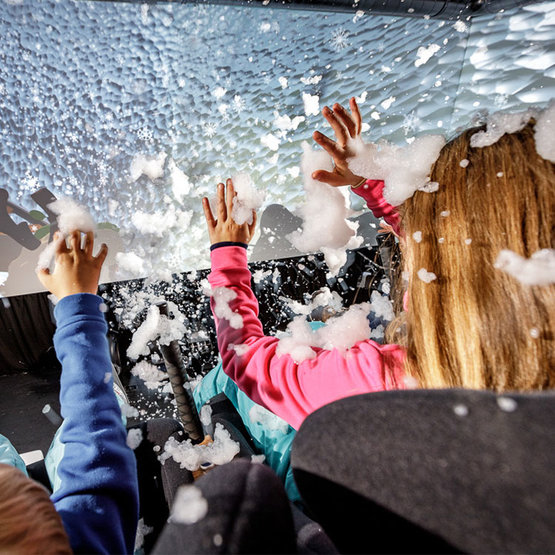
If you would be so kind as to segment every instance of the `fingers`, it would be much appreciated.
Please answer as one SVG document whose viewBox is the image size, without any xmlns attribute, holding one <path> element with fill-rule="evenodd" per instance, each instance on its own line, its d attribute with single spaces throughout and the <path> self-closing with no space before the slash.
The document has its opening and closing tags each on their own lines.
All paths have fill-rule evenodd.
<svg viewBox="0 0 555 555">
<path fill-rule="evenodd" d="M 99 266 L 102 266 L 106 258 L 108 253 L 108 249 L 107 245 L 103 243 L 101 246 L 99 253 L 93 258 L 98 262 Z"/>
<path fill-rule="evenodd" d="M 335 187 L 341 186 L 349 184 L 345 182 L 345 178 L 336 173 L 329 172 L 324 170 L 318 170 L 312 173 L 312 178 L 317 181 L 323 182 Z"/>
<path fill-rule="evenodd" d="M 340 104 L 336 103 L 333 107 L 334 112 L 337 118 L 347 129 L 351 138 L 355 138 L 357 134 L 356 131 L 356 124 L 354 120 L 348 112 Z"/>
<path fill-rule="evenodd" d="M 81 249 L 81 232 L 76 230 L 71 232 L 69 237 L 70 249 L 76 253 L 80 251 Z"/>
<path fill-rule="evenodd" d="M 85 236 L 84 249 L 83 249 L 86 256 L 91 257 L 93 253 L 94 243 L 94 234 L 91 230 L 85 234 Z"/>
<path fill-rule="evenodd" d="M 50 278 L 51 274 L 49 269 L 47 268 L 39 268 L 36 273 L 38 278 L 41 283 L 46 289 L 51 289 L 49 288 Z"/>
<path fill-rule="evenodd" d="M 67 246 L 65 238 L 62 234 L 61 232 L 56 232 L 53 238 L 55 243 L 56 242 L 57 243 L 55 251 L 55 255 L 63 254 L 71 252 L 70 251 L 70 250 Z"/>
<path fill-rule="evenodd" d="M 226 194 L 226 201 L 227 215 L 231 215 L 233 207 L 233 200 L 235 196 L 235 192 L 233 184 L 232 179 L 227 179 L 226 183 L 227 187 Z"/>
<path fill-rule="evenodd" d="M 254 236 L 254 232 L 256 227 L 257 217 L 256 211 L 253 210 L 253 219 L 252 223 L 248 225 L 249 237 L 249 241 Z"/>
<path fill-rule="evenodd" d="M 221 223 L 227 219 L 227 212 L 225 200 L 225 187 L 223 183 L 219 183 L 217 186 L 217 218 Z"/>
<path fill-rule="evenodd" d="M 338 143 L 342 148 L 346 145 L 348 138 L 348 132 L 347 128 L 338 118 L 334 112 L 327 106 L 321 111 L 327 121 L 329 122 L 335 134 Z"/>
<path fill-rule="evenodd" d="M 356 128 L 356 136 L 360 135 L 362 131 L 362 117 L 356 100 L 353 96 L 350 100 L 350 108 L 352 113 Z"/>
<path fill-rule="evenodd" d="M 216 225 L 216 221 L 213 215 L 211 210 L 210 205 L 208 198 L 204 197 L 202 200 L 202 204 L 206 221 L 208 226 L 209 230 L 214 228 Z"/>
<path fill-rule="evenodd" d="M 39 278 L 49 277 L 51 274 L 49 268 L 39 268 L 36 272 Z"/>
<path fill-rule="evenodd" d="M 339 148 L 338 144 L 321 133 L 316 130 L 313 134 L 313 139 L 327 152 L 331 155 L 335 163 L 340 162 L 345 162 L 345 157 L 343 151 Z"/>
</svg>

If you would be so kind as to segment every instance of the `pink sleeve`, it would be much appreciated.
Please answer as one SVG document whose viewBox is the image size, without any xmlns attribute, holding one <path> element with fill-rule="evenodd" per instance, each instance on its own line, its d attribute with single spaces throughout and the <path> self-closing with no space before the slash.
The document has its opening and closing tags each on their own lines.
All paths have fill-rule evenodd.
<svg viewBox="0 0 555 555">
<path fill-rule="evenodd" d="M 213 289 L 220 287 L 233 290 L 237 295 L 229 304 L 233 312 L 242 317 L 242 326 L 232 327 L 228 319 L 214 315 L 219 349 L 223 362 L 223 370 L 252 400 L 264 406 L 285 420 L 296 430 L 307 415 L 323 405 L 341 398 L 362 393 L 403 387 L 401 370 L 404 354 L 401 348 L 395 345 L 382 346 L 370 340 L 359 342 L 344 355 L 335 350 L 318 350 L 315 358 L 296 364 L 289 355 L 276 356 L 277 338 L 264 335 L 262 326 L 258 316 L 258 303 L 251 289 L 251 275 L 247 265 L 246 250 L 241 247 L 232 246 L 217 248 L 211 252 L 212 269 L 209 279 Z M 393 377 L 386 371 L 385 364 L 386 357 L 393 368 Z M 233 347 L 241 345 L 236 351 Z M 213 314 L 215 307 L 212 299 Z"/>
<path fill-rule="evenodd" d="M 396 234 L 401 235 L 400 217 L 395 207 L 385 201 L 383 196 L 384 180 L 376 180 L 368 179 L 363 185 L 351 190 L 356 194 L 363 198 L 366 202 L 368 207 L 377 218 L 383 217 L 388 224 L 392 226 Z"/>
</svg>

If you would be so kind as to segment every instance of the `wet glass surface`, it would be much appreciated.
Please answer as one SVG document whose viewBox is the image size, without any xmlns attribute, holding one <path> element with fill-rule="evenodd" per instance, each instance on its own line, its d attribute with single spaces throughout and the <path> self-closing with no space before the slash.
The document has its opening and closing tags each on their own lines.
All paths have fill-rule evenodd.
<svg viewBox="0 0 555 555">
<path fill-rule="evenodd" d="M 299 173 L 302 140 L 311 141 L 312 130 L 324 127 L 319 111 L 324 105 L 358 96 L 369 140 L 385 139 L 402 144 L 423 133 L 440 132 L 450 135 L 483 112 L 545 105 L 555 94 L 555 2 L 535 4 L 514 11 L 458 21 L 237 7 L 70 1 L 0 0 L 0 187 L 7 190 L 11 202 L 23 209 L 44 211 L 29 195 L 45 187 L 57 197 L 68 196 L 87 206 L 101 226 L 98 237 L 112 248 L 103 281 L 150 275 L 157 270 L 176 272 L 208 266 L 208 241 L 199 198 L 213 193 L 215 183 L 238 172 L 249 172 L 259 188 L 267 191 L 266 204 L 279 203 L 295 213 L 303 201 L 302 179 Z M 0 294 L 12 295 L 42 290 L 32 271 L 49 237 L 46 228 L 36 233 L 42 245 L 33 251 L 0 234 Z M 158 177 L 137 173 L 135 163 L 140 156 L 156 158 L 161 171 Z M 119 268 L 115 261 L 116 252 L 134 253 L 143 261 L 139 268 Z M 14 222 L 26 221 L 12 212 Z"/>
</svg>

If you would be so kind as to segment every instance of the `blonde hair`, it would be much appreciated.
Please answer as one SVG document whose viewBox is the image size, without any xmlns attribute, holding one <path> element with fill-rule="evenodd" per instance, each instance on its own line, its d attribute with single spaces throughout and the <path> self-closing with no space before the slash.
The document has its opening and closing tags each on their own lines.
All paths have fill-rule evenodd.
<svg viewBox="0 0 555 555">
<path fill-rule="evenodd" d="M 54 507 L 45 488 L 38 483 L 28 478 L 19 470 L 9 465 L 0 464 L 0 553 L 19 554 L 23 555 L 45 553 L 68 554 L 72 553 L 61 519 Z"/>
<path fill-rule="evenodd" d="M 439 183 L 439 190 L 432 194 L 418 192 L 400 208 L 406 244 L 403 248 L 404 270 L 408 276 L 409 306 L 402 334 L 407 351 L 406 370 L 424 388 L 459 387 L 500 391 L 515 390 L 537 390 L 555 387 L 555 360 L 553 334 L 555 330 L 555 286 L 527 286 L 493 266 L 501 249 L 509 249 L 528 259 L 537 250 L 554 247 L 553 216 L 555 199 L 555 165 L 536 154 L 532 121 L 521 132 L 505 135 L 493 145 L 482 148 L 470 148 L 470 138 L 477 128 L 464 132 L 444 147 L 432 169 L 431 180 Z M 438 277 L 428 284 L 417 276 L 422 268 Z M 414 232 L 421 232 L 421 242 L 413 240 Z"/>
</svg>

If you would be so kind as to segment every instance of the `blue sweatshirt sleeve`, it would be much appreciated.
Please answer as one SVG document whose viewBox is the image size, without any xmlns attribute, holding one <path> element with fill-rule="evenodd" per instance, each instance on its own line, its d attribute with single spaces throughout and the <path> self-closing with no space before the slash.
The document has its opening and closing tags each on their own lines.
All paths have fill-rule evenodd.
<svg viewBox="0 0 555 555">
<path fill-rule="evenodd" d="M 106 335 L 107 325 L 101 309 L 102 298 L 89 294 L 77 294 L 62 298 L 55 308 L 57 328 L 54 338 L 55 349 L 62 366 L 60 398 L 61 410 L 64 421 L 60 438 L 65 447 L 64 454 L 58 468 L 60 487 L 52 494 L 52 500 L 61 517 L 74 552 L 101 553 L 133 553 L 138 515 L 138 485 L 135 456 L 126 443 L 126 431 L 122 423 L 121 414 L 112 386 L 112 368 Z"/>
</svg>

